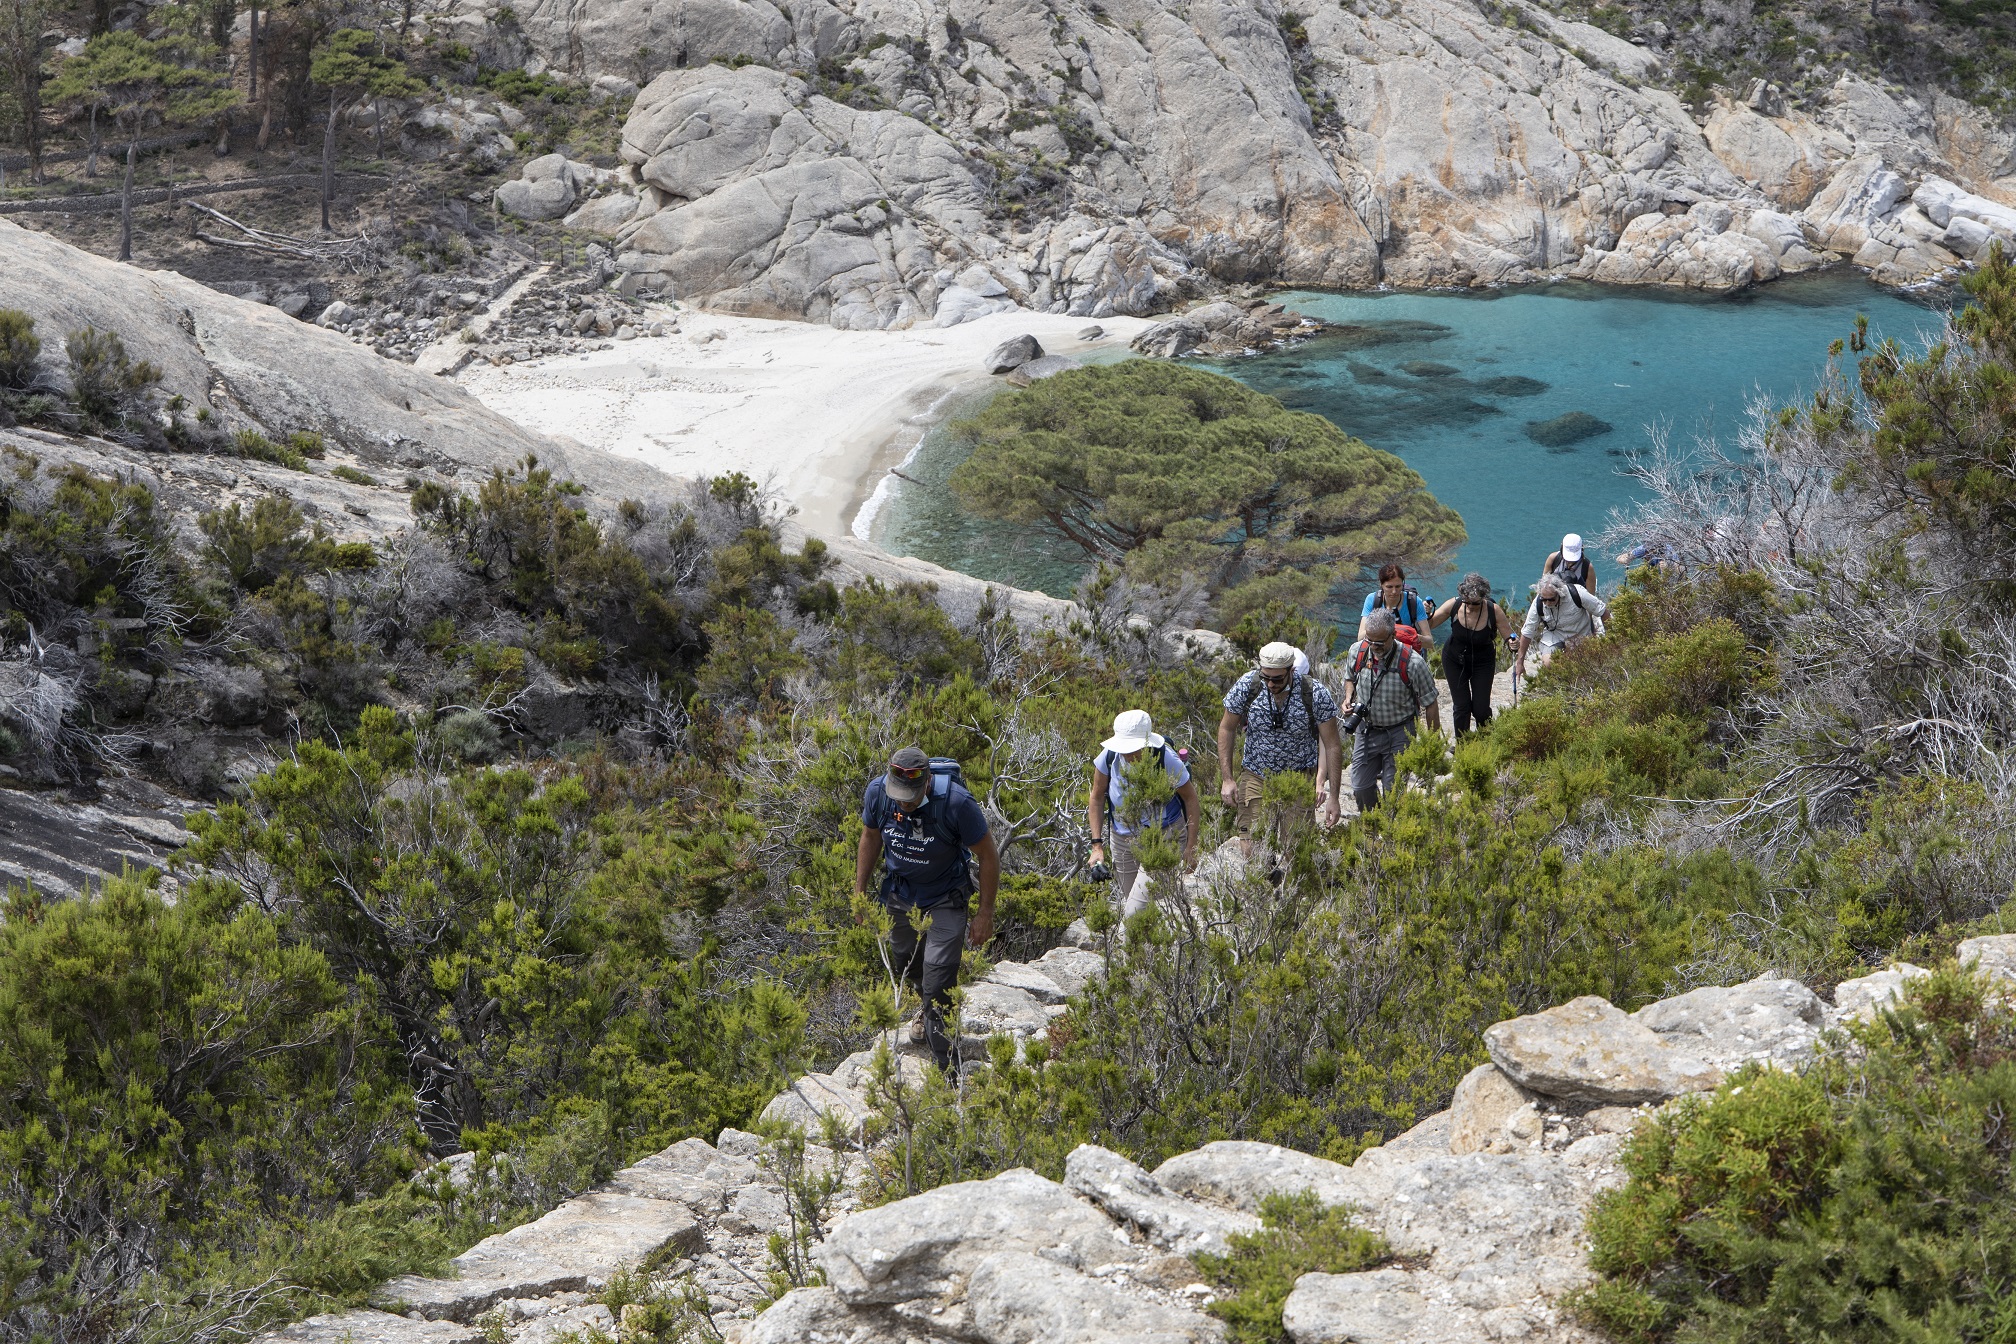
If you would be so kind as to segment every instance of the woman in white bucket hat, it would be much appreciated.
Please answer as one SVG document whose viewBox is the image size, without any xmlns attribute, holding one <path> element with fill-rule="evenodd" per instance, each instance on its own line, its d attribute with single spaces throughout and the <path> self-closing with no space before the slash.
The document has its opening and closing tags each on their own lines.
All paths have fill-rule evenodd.
<svg viewBox="0 0 2016 1344">
<path fill-rule="evenodd" d="M 1131 916 L 1147 903 L 1146 893 L 1136 894 L 1139 865 L 1135 850 L 1135 835 L 1146 825 L 1174 826 L 1180 818 L 1184 825 L 1183 858 L 1185 872 L 1195 870 L 1202 807 L 1186 760 L 1154 730 L 1151 716 L 1143 710 L 1128 710 L 1115 717 L 1112 736 L 1101 743 L 1102 750 L 1093 762 L 1093 780 L 1088 799 L 1088 823 L 1092 837 L 1091 863 L 1104 864 L 1107 851 L 1107 823 L 1110 816 L 1112 862 L 1116 891 L 1122 895 L 1124 917 Z M 1123 764 L 1137 760 L 1144 751 L 1155 751 L 1175 786 L 1175 795 L 1156 815 L 1127 807 L 1121 773 Z"/>
</svg>

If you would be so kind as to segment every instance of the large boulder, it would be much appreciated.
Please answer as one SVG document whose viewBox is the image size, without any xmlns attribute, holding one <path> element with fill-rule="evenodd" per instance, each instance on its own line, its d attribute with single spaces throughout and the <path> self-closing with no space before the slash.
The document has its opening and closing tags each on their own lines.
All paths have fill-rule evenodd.
<svg viewBox="0 0 2016 1344">
<path fill-rule="evenodd" d="M 710 66 L 662 74 L 640 94 L 624 127 L 622 153 L 662 204 L 621 234 L 628 249 L 652 257 L 680 294 L 724 311 L 817 320 L 848 328 L 910 325 L 930 317 L 938 307 L 941 261 L 927 234 L 976 237 L 985 233 L 982 192 L 965 155 L 924 123 L 892 112 L 863 112 L 812 94 L 803 82 L 771 69 Z"/>
<path fill-rule="evenodd" d="M 1646 1025 L 1630 1017 L 1601 997 L 1585 996 L 1542 1012 L 1496 1024 L 1484 1032 L 1484 1044 L 1494 1063 L 1517 1085 L 1546 1096 L 1605 1104 L 1634 1105 L 1716 1087 L 1723 1077 L 1720 1068 L 1671 1044 Z"/>
<path fill-rule="evenodd" d="M 849 1216 L 813 1253 L 831 1285 L 849 1305 L 890 1304 L 937 1296 L 974 1272 L 984 1258 L 1002 1252 L 1040 1253 L 1057 1263 L 1079 1270 L 1138 1260 L 1147 1254 L 1099 1210 L 1056 1183 L 1017 1168 L 986 1181 L 953 1184 Z"/>
<path fill-rule="evenodd" d="M 560 219 L 571 211 L 576 198 L 576 192 L 570 183 L 563 178 L 554 177 L 542 180 L 516 180 L 504 183 L 495 192 L 495 202 L 501 213 L 528 221 L 547 221 Z"/>
<path fill-rule="evenodd" d="M 1728 1074 L 1751 1060 L 1792 1068 L 1810 1057 L 1827 1022 L 1824 1004 L 1799 981 L 1766 976 L 1735 986 L 1702 988 L 1652 1004 L 1632 1014 L 1633 1020 L 1657 1033 L 1667 1044 Z"/>
<path fill-rule="evenodd" d="M 1516 1140 L 1507 1128 L 1516 1116 L 1531 1107 L 1536 1096 L 1512 1081 L 1497 1065 L 1488 1063 L 1477 1066 L 1458 1083 L 1450 1105 L 1447 1151 L 1456 1154 L 1509 1151 Z"/>
<path fill-rule="evenodd" d="M 1041 345 L 1034 336 L 1026 333 L 1003 342 L 995 347 L 982 362 L 982 366 L 989 375 L 1006 374 L 1036 359 L 1043 357 L 1045 353 Z"/>
<path fill-rule="evenodd" d="M 1172 1344 L 1204 1344 L 1224 1339 L 1224 1327 L 1196 1310 L 1165 1305 L 1125 1291 L 1114 1284 L 1060 1264 L 1050 1257 L 1021 1250 L 988 1255 L 978 1263 L 967 1286 L 966 1307 L 969 1335 L 990 1344 Z"/>
<path fill-rule="evenodd" d="M 1972 964 L 1992 980 L 2016 984 L 2016 935 L 2003 934 L 1980 937 L 1962 941 L 1955 951 L 1959 962 L 1964 965 Z"/>
</svg>

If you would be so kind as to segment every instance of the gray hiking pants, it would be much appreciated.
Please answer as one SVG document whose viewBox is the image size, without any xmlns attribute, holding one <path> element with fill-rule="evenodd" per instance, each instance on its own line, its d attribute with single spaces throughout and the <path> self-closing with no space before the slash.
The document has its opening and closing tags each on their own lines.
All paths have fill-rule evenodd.
<svg viewBox="0 0 2016 1344">
<path fill-rule="evenodd" d="M 1410 742 L 1415 729 L 1415 720 L 1411 718 L 1388 728 L 1376 728 L 1368 722 L 1353 736 L 1348 785 L 1356 796 L 1377 788 L 1390 791 L 1394 785 L 1397 758 Z"/>
<path fill-rule="evenodd" d="M 963 902 L 916 912 L 929 923 L 921 932 L 912 927 L 912 911 L 909 907 L 889 906 L 894 924 L 892 932 L 892 964 L 899 979 L 915 988 L 923 1000 L 923 1014 L 927 1043 L 939 1067 L 950 1071 L 953 1044 L 944 1024 L 944 1014 L 959 972 L 968 924 L 968 910 Z"/>
</svg>

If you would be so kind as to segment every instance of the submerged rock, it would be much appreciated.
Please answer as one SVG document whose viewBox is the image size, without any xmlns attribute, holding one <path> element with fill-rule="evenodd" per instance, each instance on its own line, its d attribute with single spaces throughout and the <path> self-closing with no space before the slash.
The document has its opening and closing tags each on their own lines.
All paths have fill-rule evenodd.
<svg viewBox="0 0 2016 1344">
<path fill-rule="evenodd" d="M 1550 448 L 1565 448 L 1590 438 L 1613 432 L 1614 426 L 1586 412 L 1577 410 L 1548 420 L 1526 422 L 1524 432 L 1530 440 Z"/>
</svg>

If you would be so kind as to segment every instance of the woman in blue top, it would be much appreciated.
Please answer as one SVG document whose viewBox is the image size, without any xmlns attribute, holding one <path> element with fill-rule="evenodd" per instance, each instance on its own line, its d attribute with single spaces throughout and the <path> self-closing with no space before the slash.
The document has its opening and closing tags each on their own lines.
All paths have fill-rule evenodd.
<svg viewBox="0 0 2016 1344">
<path fill-rule="evenodd" d="M 1408 589 L 1403 568 L 1397 563 L 1387 563 L 1378 571 L 1379 588 L 1366 596 L 1361 615 L 1361 622 L 1358 633 L 1358 640 L 1366 639 L 1364 618 L 1381 607 L 1392 609 L 1395 623 L 1412 626 L 1426 638 L 1429 609 L 1423 598 Z"/>
<path fill-rule="evenodd" d="M 1114 879 L 1123 900 L 1123 917 L 1133 916 L 1146 902 L 1132 898 L 1139 867 L 1133 836 L 1144 825 L 1172 826 L 1180 816 L 1184 821 L 1183 870 L 1195 871 L 1201 814 L 1199 795 L 1186 762 L 1153 728 L 1150 714 L 1132 709 L 1115 717 L 1112 736 L 1102 743 L 1103 750 L 1095 760 L 1093 781 L 1088 800 L 1088 822 L 1092 837 L 1091 862 L 1105 862 L 1105 819 L 1109 810 L 1112 818 Z M 1176 786 L 1176 795 L 1162 808 L 1162 815 L 1131 815 L 1125 803 L 1122 764 L 1136 760 L 1148 749 L 1160 753 L 1163 767 Z"/>
</svg>

